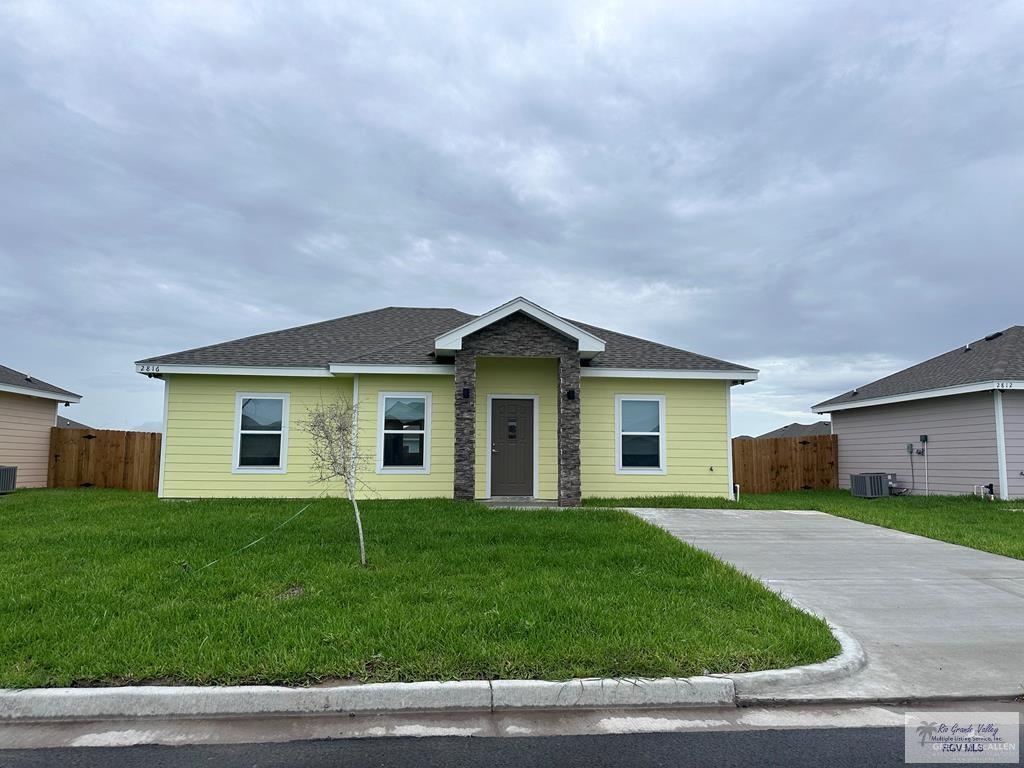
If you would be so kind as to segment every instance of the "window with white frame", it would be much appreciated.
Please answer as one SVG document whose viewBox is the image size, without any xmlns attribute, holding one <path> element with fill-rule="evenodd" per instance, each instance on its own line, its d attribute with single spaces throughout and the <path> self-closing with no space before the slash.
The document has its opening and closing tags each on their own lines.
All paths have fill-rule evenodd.
<svg viewBox="0 0 1024 768">
<path fill-rule="evenodd" d="M 279 473 L 285 471 L 287 446 L 288 394 L 238 393 L 236 400 L 235 444 L 234 469 L 239 472 L 268 473 Z"/>
<path fill-rule="evenodd" d="M 665 465 L 665 397 L 661 395 L 616 395 L 616 447 L 617 471 L 621 473 L 664 473 Z"/>
<path fill-rule="evenodd" d="M 431 397 L 429 393 L 392 393 L 382 392 L 379 399 L 378 440 L 378 471 L 398 473 L 425 473 L 429 471 L 429 437 Z"/>
</svg>

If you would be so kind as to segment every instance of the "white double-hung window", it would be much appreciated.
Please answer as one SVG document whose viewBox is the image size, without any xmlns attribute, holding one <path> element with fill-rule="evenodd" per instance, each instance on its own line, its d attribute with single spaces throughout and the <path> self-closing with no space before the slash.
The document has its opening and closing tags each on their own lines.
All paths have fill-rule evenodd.
<svg viewBox="0 0 1024 768">
<path fill-rule="evenodd" d="M 665 395 L 615 395 L 616 442 L 616 471 L 621 474 L 662 474 L 666 472 L 665 449 Z"/>
<path fill-rule="evenodd" d="M 377 473 L 416 474 L 429 474 L 430 444 L 431 393 L 415 393 L 381 392 L 378 399 Z"/>
<path fill-rule="evenodd" d="M 240 473 L 284 473 L 286 469 L 288 413 L 289 398 L 287 394 L 267 393 L 237 393 L 236 400 L 233 471 Z"/>
</svg>

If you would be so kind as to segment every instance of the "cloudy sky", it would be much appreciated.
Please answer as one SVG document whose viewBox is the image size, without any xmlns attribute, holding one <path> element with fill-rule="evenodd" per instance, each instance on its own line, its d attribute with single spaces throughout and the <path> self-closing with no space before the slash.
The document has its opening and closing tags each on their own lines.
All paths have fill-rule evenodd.
<svg viewBox="0 0 1024 768">
<path fill-rule="evenodd" d="M 735 431 L 755 434 L 810 415 L 810 404 L 1024 318 L 1024 5 L 1018 2 L 615 2 L 414 3 L 20 2 L 0 1 L 0 362 L 84 394 L 83 403 L 62 412 L 93 425 L 123 428 L 160 424 L 162 386 L 132 372 L 134 359 L 388 305 L 454 306 L 479 313 L 521 293 L 563 315 L 761 368 L 761 380 L 735 393 Z"/>
</svg>

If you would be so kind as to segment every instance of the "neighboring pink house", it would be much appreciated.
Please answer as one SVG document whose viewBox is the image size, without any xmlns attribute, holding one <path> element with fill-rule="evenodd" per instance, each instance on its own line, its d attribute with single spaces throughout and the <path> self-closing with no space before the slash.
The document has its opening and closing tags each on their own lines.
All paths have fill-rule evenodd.
<svg viewBox="0 0 1024 768">
<path fill-rule="evenodd" d="M 851 474 L 880 473 L 895 475 L 896 487 L 917 494 L 971 494 L 991 485 L 991 492 L 1002 499 L 1024 498 L 1024 326 L 1012 326 L 813 406 L 814 413 L 831 413 L 832 433 L 838 436 L 839 487 L 849 488 Z"/>
<path fill-rule="evenodd" d="M 17 466 L 17 488 L 46 487 L 51 428 L 57 425 L 57 407 L 59 403 L 79 403 L 81 396 L 1 365 L 0 366 L 0 466 Z"/>
</svg>

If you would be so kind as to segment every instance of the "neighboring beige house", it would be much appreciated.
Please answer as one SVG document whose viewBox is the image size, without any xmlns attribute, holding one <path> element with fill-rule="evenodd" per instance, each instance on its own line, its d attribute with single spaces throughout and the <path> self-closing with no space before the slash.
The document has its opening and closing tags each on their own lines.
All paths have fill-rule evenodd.
<svg viewBox="0 0 1024 768">
<path fill-rule="evenodd" d="M 51 428 L 57 425 L 57 408 L 59 403 L 79 403 L 81 396 L 7 367 L 0 365 L 0 466 L 17 466 L 17 488 L 46 487 Z"/>
<path fill-rule="evenodd" d="M 993 493 L 1002 499 L 1024 498 L 1024 326 L 1013 326 L 814 406 L 814 413 L 831 413 L 833 434 L 839 435 L 839 486 L 849 489 L 851 473 L 881 472 L 896 475 L 897 486 L 916 494 L 971 494 L 977 486 L 992 486 Z"/>
</svg>

